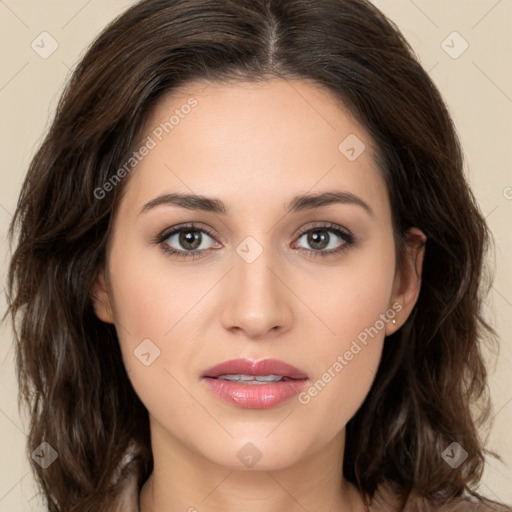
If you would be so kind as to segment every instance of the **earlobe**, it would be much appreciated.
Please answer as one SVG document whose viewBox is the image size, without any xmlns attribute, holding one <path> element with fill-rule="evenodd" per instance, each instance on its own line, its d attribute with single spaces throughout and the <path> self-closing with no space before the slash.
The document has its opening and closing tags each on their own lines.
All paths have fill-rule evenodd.
<svg viewBox="0 0 512 512">
<path fill-rule="evenodd" d="M 422 272 L 426 241 L 427 237 L 420 229 L 414 227 L 409 229 L 405 237 L 405 252 L 404 259 L 401 266 L 397 271 L 393 287 L 393 291 L 390 308 L 392 304 L 399 303 L 402 307 L 396 315 L 396 324 L 388 323 L 386 329 L 386 336 L 394 333 L 405 323 L 416 303 L 420 293 Z"/>
<path fill-rule="evenodd" d="M 90 294 L 96 316 L 101 320 L 107 323 L 114 323 L 114 317 L 105 278 L 104 268 L 102 266 L 98 271 Z"/>
</svg>

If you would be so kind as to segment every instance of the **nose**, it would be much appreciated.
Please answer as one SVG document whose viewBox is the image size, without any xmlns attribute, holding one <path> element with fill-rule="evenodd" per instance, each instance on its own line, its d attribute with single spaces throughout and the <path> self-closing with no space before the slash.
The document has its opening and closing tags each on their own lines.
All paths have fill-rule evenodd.
<svg viewBox="0 0 512 512">
<path fill-rule="evenodd" d="M 237 254 L 234 255 L 234 268 L 228 275 L 229 282 L 224 289 L 223 306 L 221 314 L 221 321 L 224 328 L 235 333 L 243 333 L 247 338 L 262 340 L 273 338 L 291 328 L 293 320 L 292 301 L 293 295 L 286 285 L 286 279 L 284 274 L 270 250 L 265 250 L 253 261 L 249 263 Z"/>
</svg>

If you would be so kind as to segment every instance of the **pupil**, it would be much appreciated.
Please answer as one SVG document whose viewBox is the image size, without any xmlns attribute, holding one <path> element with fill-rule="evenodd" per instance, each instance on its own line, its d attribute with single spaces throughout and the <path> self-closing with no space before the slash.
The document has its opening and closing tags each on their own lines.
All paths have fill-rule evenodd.
<svg viewBox="0 0 512 512">
<path fill-rule="evenodd" d="M 187 243 L 192 245 L 194 246 L 189 248 L 193 249 L 197 248 L 200 244 L 200 236 L 199 232 L 187 231 L 186 232 L 182 232 L 180 235 L 180 243 L 181 243 L 186 247 Z M 193 244 L 198 241 L 199 239 L 199 243 Z"/>
<path fill-rule="evenodd" d="M 321 249 L 325 248 L 328 244 L 329 238 L 329 236 L 325 234 L 325 231 L 314 231 L 310 233 L 310 236 L 308 241 L 313 247 L 317 249 Z M 327 242 L 325 243 L 322 242 Z M 317 246 L 320 245 L 319 247 Z"/>
</svg>

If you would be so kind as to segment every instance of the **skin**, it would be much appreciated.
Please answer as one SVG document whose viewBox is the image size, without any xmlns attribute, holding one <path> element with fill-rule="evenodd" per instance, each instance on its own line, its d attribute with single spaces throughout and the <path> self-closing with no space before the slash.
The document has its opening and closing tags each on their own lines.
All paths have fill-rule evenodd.
<svg viewBox="0 0 512 512">
<path fill-rule="evenodd" d="M 199 103 L 131 172 L 115 220 L 105 268 L 99 269 L 93 293 L 96 314 L 102 321 L 115 323 L 126 369 L 136 392 L 149 411 L 155 469 L 140 493 L 141 512 L 197 511 L 365 511 L 362 496 L 341 474 L 346 424 L 360 407 L 374 380 L 386 336 L 403 326 L 417 299 L 420 290 L 425 234 L 412 227 L 403 266 L 396 268 L 389 196 L 372 152 L 372 142 L 366 130 L 356 122 L 331 93 L 306 80 L 292 81 L 273 79 L 263 83 L 190 84 L 162 100 L 151 115 L 142 140 L 193 96 Z M 304 405 L 295 397 L 271 409 L 242 409 L 221 401 L 201 383 L 202 371 L 223 361 L 239 357 L 257 360 L 270 357 L 285 361 L 306 372 L 314 384 L 350 346 L 359 333 L 372 326 L 394 304 L 402 305 L 394 326 L 390 320 L 317 395 Z M 202 233 L 202 257 L 184 259 L 167 255 L 153 239 L 167 228 L 188 222 L 211 229 L 216 239 Z M 333 223 L 351 232 L 357 241 L 344 252 L 323 257 L 312 255 L 314 247 L 303 232 L 323 222 Z M 171 205 L 161 205 L 141 214 L 142 206 L 159 195 L 174 192 L 192 193 L 222 199 L 230 209 L 229 215 L 190 210 Z M 347 191 L 370 205 L 373 215 L 357 204 L 332 204 L 311 210 L 285 214 L 285 205 L 296 195 L 330 190 Z M 356 134 L 367 149 L 352 162 L 337 148 L 349 134 Z M 133 353 L 143 339 L 149 339 L 160 349 L 160 356 L 146 367 Z M 250 264 L 235 251 L 248 235 L 255 239 L 264 252 Z M 255 444 L 262 458 L 249 469 L 237 458 L 238 451 L 249 442 Z M 330 240 L 325 252 L 346 242 L 327 229 Z M 176 235 L 166 241 L 176 249 L 186 251 Z"/>
</svg>

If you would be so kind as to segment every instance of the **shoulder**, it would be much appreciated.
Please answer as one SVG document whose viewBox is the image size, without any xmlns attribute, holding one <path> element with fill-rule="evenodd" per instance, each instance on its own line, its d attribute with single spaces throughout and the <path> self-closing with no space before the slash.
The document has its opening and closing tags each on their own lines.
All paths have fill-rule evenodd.
<svg viewBox="0 0 512 512">
<path fill-rule="evenodd" d="M 512 512 L 512 508 L 504 504 L 499 504 L 487 499 L 479 499 L 473 496 L 468 497 L 460 497 L 452 500 L 439 506 L 424 510 L 436 510 L 440 512 Z"/>
<path fill-rule="evenodd" d="M 394 486 L 388 483 L 380 485 L 373 497 L 371 507 L 371 512 L 396 512 L 400 511 L 407 512 L 512 512 L 512 506 L 505 504 L 499 504 L 489 499 L 476 497 L 471 495 L 465 495 L 444 500 L 433 501 L 417 494 L 411 494 L 408 498 L 404 506 L 401 505 L 398 492 Z"/>
<path fill-rule="evenodd" d="M 113 503 L 112 512 L 139 512 L 139 492 L 138 477 L 137 473 L 134 471 L 126 476 L 125 476 L 120 486 Z"/>
<path fill-rule="evenodd" d="M 133 465 L 132 464 L 130 470 L 124 472 L 122 477 L 109 496 L 108 502 L 105 502 L 104 507 L 105 512 L 139 512 L 139 493 L 138 474 Z"/>
<path fill-rule="evenodd" d="M 110 495 L 110 499 L 108 503 L 105 507 L 105 512 L 139 512 L 140 473 L 139 452 L 134 444 L 131 444 L 112 479 L 113 489 Z"/>
</svg>

